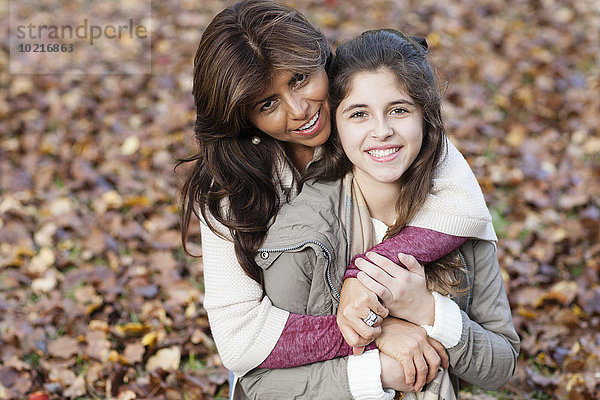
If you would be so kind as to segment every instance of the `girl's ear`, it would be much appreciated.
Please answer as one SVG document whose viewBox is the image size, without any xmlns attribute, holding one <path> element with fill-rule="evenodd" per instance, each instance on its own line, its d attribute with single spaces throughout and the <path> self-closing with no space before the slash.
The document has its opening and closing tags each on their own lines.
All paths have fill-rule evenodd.
<svg viewBox="0 0 600 400">
<path fill-rule="evenodd" d="M 425 51 L 429 50 L 428 49 L 428 44 L 425 38 L 413 36 L 413 37 L 410 38 L 412 39 L 422 46 Z"/>
</svg>

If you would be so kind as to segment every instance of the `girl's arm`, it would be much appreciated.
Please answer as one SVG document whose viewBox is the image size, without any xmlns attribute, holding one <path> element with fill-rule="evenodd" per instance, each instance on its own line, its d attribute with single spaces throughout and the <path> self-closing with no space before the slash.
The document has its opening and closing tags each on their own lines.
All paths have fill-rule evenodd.
<svg viewBox="0 0 600 400">
<path fill-rule="evenodd" d="M 513 374 L 515 368 L 520 346 L 520 341 L 513 324 L 510 307 L 505 290 L 500 268 L 497 260 L 495 247 L 492 243 L 484 241 L 472 241 L 462 247 L 464 257 L 468 265 L 474 266 L 474 276 L 472 294 L 472 305 L 468 314 L 461 310 L 462 322 L 462 333 L 458 344 L 447 350 L 450 358 L 451 371 L 462 379 L 488 390 L 495 390 L 503 386 Z"/>
<path fill-rule="evenodd" d="M 494 390 L 502 387 L 514 373 L 520 342 L 514 327 L 494 244 L 486 241 L 468 241 L 461 249 L 469 270 L 473 271 L 471 289 L 472 303 L 471 310 L 467 313 L 461 311 L 455 302 L 434 292 L 435 306 L 425 306 L 425 298 L 432 294 L 426 294 L 422 266 L 408 256 L 402 256 L 401 261 L 408 269 L 404 269 L 377 254 L 369 255 L 372 263 L 361 260 L 357 263 L 362 272 L 357 276 L 361 282 L 380 297 L 389 308 L 390 314 L 424 326 L 432 338 L 441 342 L 447 350 L 450 359 L 451 371 L 462 379 L 486 389 Z M 422 321 L 425 315 L 431 322 Z"/>
</svg>

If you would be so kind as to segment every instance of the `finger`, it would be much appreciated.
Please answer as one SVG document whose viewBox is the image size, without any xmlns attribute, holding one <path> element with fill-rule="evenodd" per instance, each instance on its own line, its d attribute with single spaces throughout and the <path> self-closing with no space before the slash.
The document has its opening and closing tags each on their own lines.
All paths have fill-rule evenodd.
<svg viewBox="0 0 600 400">
<path fill-rule="evenodd" d="M 362 271 L 357 274 L 358 280 L 366 287 L 374 293 L 385 302 L 388 301 L 388 302 L 392 299 L 392 295 L 389 289 L 376 280 L 371 277 L 370 275 L 363 271 Z"/>
<path fill-rule="evenodd" d="M 384 286 L 389 287 L 393 284 L 394 277 L 389 274 L 381 267 L 370 260 L 362 258 L 360 258 L 355 261 L 355 265 L 362 271 L 363 271 L 367 274 L 372 278 Z M 366 253 L 373 255 L 381 257 L 377 259 L 379 263 L 383 261 L 380 259 L 386 260 L 390 263 L 392 262 L 384 257 L 380 256 L 375 253 Z"/>
<path fill-rule="evenodd" d="M 345 341 L 351 346 L 358 346 L 360 345 L 359 341 L 361 338 L 359 334 L 354 330 L 350 324 L 338 315 L 337 319 L 337 323 L 341 333 Z"/>
<path fill-rule="evenodd" d="M 365 347 L 363 346 L 359 346 L 361 347 L 353 347 L 353 353 L 356 357 L 357 356 L 361 355 L 364 351 Z"/>
<path fill-rule="evenodd" d="M 373 326 L 374 327 L 380 327 L 382 324 L 384 320 L 384 318 L 383 318 L 379 315 L 377 315 L 377 319 Z"/>
<path fill-rule="evenodd" d="M 429 368 L 422 355 L 419 355 L 414 357 L 414 362 L 416 370 L 416 374 L 414 387 L 416 392 L 421 391 L 426 381 L 429 370 Z"/>
<path fill-rule="evenodd" d="M 360 295 L 352 296 L 352 307 L 349 306 L 345 309 L 352 309 L 365 308 L 371 310 L 375 313 L 383 318 L 387 317 L 389 315 L 389 311 L 379 300 L 377 294 L 365 286 L 357 279 L 360 283 L 360 285 L 363 289 Z"/>
<path fill-rule="evenodd" d="M 402 277 L 406 270 L 403 266 L 399 265 L 386 257 L 374 252 L 367 252 L 366 257 L 374 264 L 383 270 L 389 275 L 394 278 Z"/>
<path fill-rule="evenodd" d="M 398 256 L 399 261 L 410 271 L 423 277 L 425 277 L 424 268 L 415 258 L 414 256 L 402 253 L 399 253 Z"/>
<path fill-rule="evenodd" d="M 449 357 L 446 350 L 441 343 L 434 339 L 430 338 L 427 338 L 430 340 L 428 340 L 430 344 L 436 352 L 437 354 L 440 358 L 442 367 L 445 369 L 449 368 Z"/>
<path fill-rule="evenodd" d="M 416 372 L 414 364 L 412 359 L 411 359 L 407 361 L 403 359 L 400 361 L 403 367 L 405 376 L 405 383 L 410 386 L 413 386 L 415 383 L 415 378 Z"/>
<path fill-rule="evenodd" d="M 370 327 L 365 323 L 363 319 L 357 317 L 349 320 L 347 324 L 343 323 L 339 323 L 340 329 L 341 331 L 344 324 L 344 329 L 351 330 L 357 337 L 353 337 L 354 341 L 353 343 L 347 342 L 352 346 L 358 346 L 365 345 L 369 343 L 381 334 L 382 330 L 380 326 L 374 326 Z"/>
<path fill-rule="evenodd" d="M 439 365 L 440 365 L 441 359 L 433 347 L 429 346 L 424 346 L 423 355 L 428 366 L 428 372 L 426 380 L 427 383 L 431 382 L 437 374 Z"/>
</svg>

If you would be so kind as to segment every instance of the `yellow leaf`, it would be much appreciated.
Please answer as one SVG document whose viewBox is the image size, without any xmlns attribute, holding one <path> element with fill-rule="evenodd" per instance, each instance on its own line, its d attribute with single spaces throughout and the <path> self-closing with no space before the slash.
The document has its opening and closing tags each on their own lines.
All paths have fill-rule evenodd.
<svg viewBox="0 0 600 400">
<path fill-rule="evenodd" d="M 137 335 L 142 334 L 148 331 L 149 327 L 143 323 L 132 322 L 121 325 L 116 326 L 116 331 L 124 335 Z"/>
<path fill-rule="evenodd" d="M 125 205 L 130 206 L 147 206 L 151 205 L 151 203 L 149 199 L 145 196 L 131 196 L 126 199 L 125 204 Z"/>
<path fill-rule="evenodd" d="M 123 143 L 121 147 L 121 153 L 124 155 L 133 155 L 139 149 L 140 141 L 138 137 L 134 136 L 129 136 Z"/>
<path fill-rule="evenodd" d="M 108 331 L 108 324 L 106 321 L 98 320 L 91 320 L 88 325 L 88 329 L 91 330 L 98 330 L 106 332 Z"/>
<path fill-rule="evenodd" d="M 115 350 L 111 350 L 108 355 L 107 360 L 107 361 L 112 362 L 118 362 L 119 358 L 119 355 L 117 351 Z"/>
<path fill-rule="evenodd" d="M 538 313 L 533 310 L 532 310 L 519 306 L 517 309 L 517 313 L 522 316 L 529 319 L 536 319 L 539 315 L 539 313 Z"/>
<path fill-rule="evenodd" d="M 154 346 L 156 343 L 158 336 L 157 332 L 156 331 L 152 331 L 143 336 L 141 340 L 141 344 L 145 346 Z"/>
<path fill-rule="evenodd" d="M 574 386 L 580 384 L 584 384 L 585 382 L 584 378 L 583 378 L 582 374 L 578 373 L 576 373 L 571 376 L 566 385 L 566 390 L 568 393 L 571 392 Z"/>
<path fill-rule="evenodd" d="M 430 32 L 426 37 L 427 42 L 429 46 L 434 47 L 438 46 L 440 43 L 440 37 L 437 33 L 433 32 Z"/>
</svg>

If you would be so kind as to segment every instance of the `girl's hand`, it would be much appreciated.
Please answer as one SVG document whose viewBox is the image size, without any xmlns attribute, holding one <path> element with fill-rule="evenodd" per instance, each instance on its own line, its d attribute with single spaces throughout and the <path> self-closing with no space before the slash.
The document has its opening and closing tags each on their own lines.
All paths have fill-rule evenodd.
<svg viewBox="0 0 600 400">
<path fill-rule="evenodd" d="M 382 387 L 404 392 L 411 392 L 415 391 L 414 386 L 405 383 L 404 371 L 401 363 L 397 360 L 381 352 L 379 354 L 381 366 L 381 377 Z"/>
<path fill-rule="evenodd" d="M 344 338 L 348 344 L 354 348 L 354 355 L 361 355 L 365 346 L 373 341 L 381 332 L 380 326 L 383 319 L 387 316 L 389 312 L 379 301 L 374 293 L 366 288 L 355 278 L 350 278 L 345 280 L 341 292 L 339 307 L 337 314 L 337 323 Z M 363 319 L 368 316 L 371 310 L 381 317 L 373 327 L 368 326 Z"/>
<path fill-rule="evenodd" d="M 396 360 L 401 364 L 405 379 L 404 384 L 410 386 L 412 391 L 420 391 L 426 383 L 432 382 L 438 372 L 438 367 L 449 368 L 449 359 L 446 351 L 440 343 L 433 339 L 429 338 L 423 328 L 409 322 L 389 317 L 382 324 L 383 333 L 375 340 L 380 352 Z"/>
<path fill-rule="evenodd" d="M 356 266 L 361 270 L 357 276 L 361 283 L 379 297 L 392 316 L 404 319 L 419 325 L 432 325 L 434 321 L 434 298 L 427 288 L 424 268 L 413 256 L 400 253 L 397 258 L 406 268 L 398 265 L 385 257 L 373 252 L 369 252 L 365 255 L 370 261 L 360 258 L 355 261 Z"/>
</svg>

